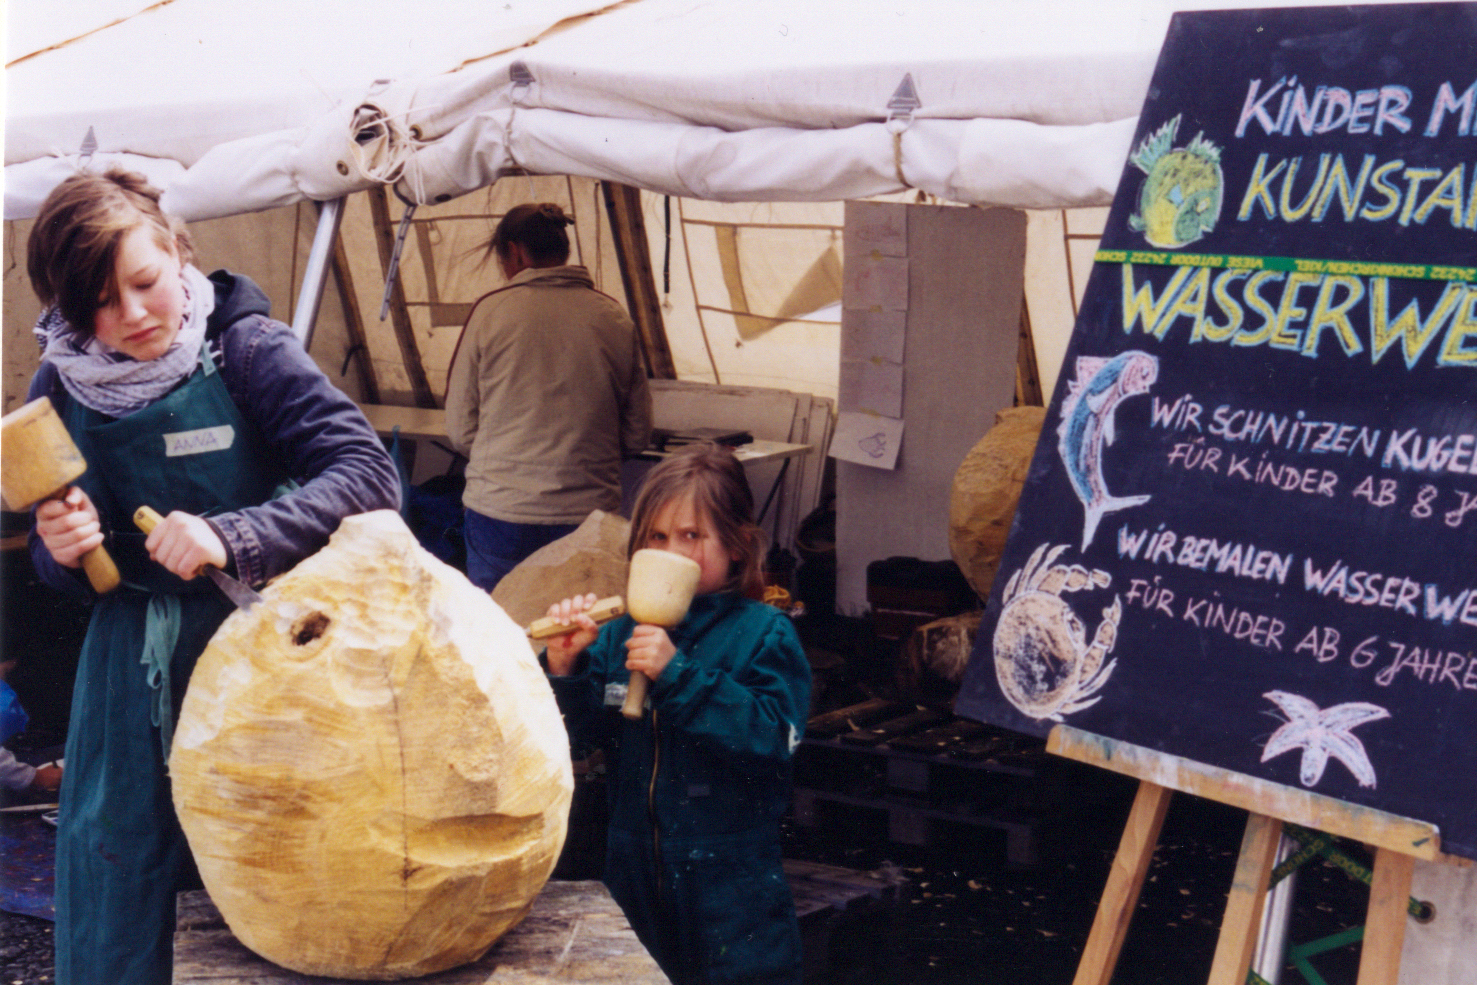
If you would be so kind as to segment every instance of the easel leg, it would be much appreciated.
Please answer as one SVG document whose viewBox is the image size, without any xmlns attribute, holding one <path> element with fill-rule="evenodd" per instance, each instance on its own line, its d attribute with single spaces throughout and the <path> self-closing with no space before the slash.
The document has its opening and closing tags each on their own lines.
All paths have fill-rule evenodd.
<svg viewBox="0 0 1477 985">
<path fill-rule="evenodd" d="M 1397 985 L 1415 858 L 1383 848 L 1377 849 L 1359 968 L 1357 985 Z"/>
<path fill-rule="evenodd" d="M 1282 821 L 1254 813 L 1249 815 L 1209 978 L 1210 985 L 1241 985 L 1245 982 L 1255 948 L 1271 874 L 1281 836 Z"/>
<path fill-rule="evenodd" d="M 1074 985 L 1108 985 L 1128 929 L 1163 824 L 1172 790 L 1147 781 L 1141 781 L 1074 980 Z"/>
</svg>

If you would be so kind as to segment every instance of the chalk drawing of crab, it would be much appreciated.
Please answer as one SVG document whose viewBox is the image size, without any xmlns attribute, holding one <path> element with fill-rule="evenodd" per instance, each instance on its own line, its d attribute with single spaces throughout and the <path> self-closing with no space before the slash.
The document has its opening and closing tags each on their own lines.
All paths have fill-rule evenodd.
<svg viewBox="0 0 1477 985">
<path fill-rule="evenodd" d="M 1089 646 L 1082 621 L 1062 597 L 1062 593 L 1110 587 L 1111 577 L 1106 571 L 1055 563 L 1069 545 L 1040 545 L 1024 566 L 1011 577 L 1004 590 L 1002 611 L 993 636 L 996 673 L 1004 695 L 1018 710 L 1032 718 L 1059 721 L 1098 702 L 1099 692 L 1116 666 L 1116 659 L 1103 664 L 1115 643 L 1122 610 L 1118 596 L 1102 612 L 1103 617 Z"/>
</svg>

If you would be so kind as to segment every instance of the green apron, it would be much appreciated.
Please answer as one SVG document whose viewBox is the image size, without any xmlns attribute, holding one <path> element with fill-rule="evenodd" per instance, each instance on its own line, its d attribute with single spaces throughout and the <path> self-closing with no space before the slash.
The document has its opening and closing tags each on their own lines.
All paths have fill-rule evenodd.
<svg viewBox="0 0 1477 985">
<path fill-rule="evenodd" d="M 174 509 L 205 516 L 266 502 L 282 478 L 254 428 L 241 416 L 212 362 L 202 355 L 201 368 L 171 394 L 132 415 L 116 420 L 69 400 L 64 420 L 89 466 L 80 482 L 113 532 L 109 547 L 123 577 L 123 586 L 97 601 L 80 657 L 68 735 L 57 843 L 56 890 L 56 972 L 59 985 L 167 983 L 171 980 L 176 891 L 198 878 L 173 809 L 165 762 L 168 738 L 195 661 L 232 607 L 207 578 L 183 581 L 149 559 L 131 515 L 140 504 L 166 515 Z"/>
</svg>

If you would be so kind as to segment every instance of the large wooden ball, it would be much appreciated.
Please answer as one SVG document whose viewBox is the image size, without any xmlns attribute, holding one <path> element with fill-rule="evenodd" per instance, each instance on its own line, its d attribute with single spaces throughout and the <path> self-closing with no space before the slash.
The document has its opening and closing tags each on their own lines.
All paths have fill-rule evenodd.
<svg viewBox="0 0 1477 985">
<path fill-rule="evenodd" d="M 564 841 L 573 787 L 567 737 L 554 698 L 521 630 L 486 594 L 421 548 L 395 512 L 383 511 L 345 519 L 328 546 L 267 587 L 264 603 L 228 618 L 201 657 L 186 696 L 170 759 L 175 805 L 208 892 L 234 934 L 254 952 L 287 968 L 307 974 L 364 979 L 394 979 L 428 974 L 477 959 L 525 914 L 552 871 Z"/>
<path fill-rule="evenodd" d="M 995 423 L 964 459 L 956 473 L 951 492 L 949 538 L 952 558 L 981 599 L 988 597 L 1045 418 L 1045 407 L 1023 406 L 999 411 Z"/>
</svg>

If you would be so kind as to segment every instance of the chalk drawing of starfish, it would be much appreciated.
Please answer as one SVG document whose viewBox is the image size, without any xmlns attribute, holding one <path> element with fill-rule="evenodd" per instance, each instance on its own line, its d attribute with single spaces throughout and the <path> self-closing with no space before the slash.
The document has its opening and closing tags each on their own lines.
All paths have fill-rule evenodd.
<svg viewBox="0 0 1477 985">
<path fill-rule="evenodd" d="M 1276 730 L 1265 745 L 1261 758 L 1262 762 L 1296 749 L 1303 749 L 1299 778 L 1305 787 L 1315 786 L 1321 779 L 1330 756 L 1337 758 L 1348 768 L 1362 787 L 1375 787 L 1377 778 L 1361 741 L 1350 733 L 1354 727 L 1391 716 L 1386 709 L 1367 702 L 1348 702 L 1320 710 L 1315 703 L 1301 696 L 1281 691 L 1272 691 L 1263 694 L 1288 716 L 1289 720 Z"/>
</svg>

